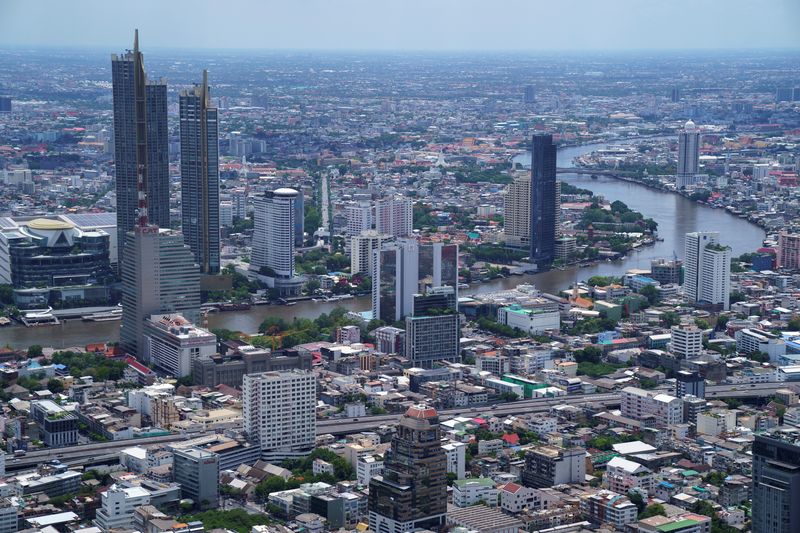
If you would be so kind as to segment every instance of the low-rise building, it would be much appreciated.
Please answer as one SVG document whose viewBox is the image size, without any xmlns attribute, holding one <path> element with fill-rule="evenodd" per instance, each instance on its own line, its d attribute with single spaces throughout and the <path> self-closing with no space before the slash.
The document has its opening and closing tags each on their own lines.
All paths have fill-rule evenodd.
<svg viewBox="0 0 800 533">
<path fill-rule="evenodd" d="M 653 490 L 653 475 L 651 470 L 640 464 L 620 457 L 614 457 L 607 463 L 605 475 L 603 477 L 606 484 L 611 491 L 621 494 L 625 494 L 632 489 L 639 489 L 648 494 Z"/>
<path fill-rule="evenodd" d="M 586 451 L 581 447 L 566 448 L 551 446 L 540 446 L 526 452 L 525 463 L 521 478 L 525 486 L 536 488 L 544 488 L 567 483 L 581 483 L 585 482 L 586 466 Z"/>
<path fill-rule="evenodd" d="M 636 522 L 638 513 L 638 508 L 625 496 L 609 490 L 602 490 L 592 494 L 586 494 L 581 497 L 581 510 L 585 517 L 591 522 L 598 525 L 605 524 L 611 524 L 618 530 L 623 530 L 627 524 Z"/>
<path fill-rule="evenodd" d="M 101 494 L 101 508 L 96 512 L 95 525 L 103 531 L 132 528 L 134 523 L 134 514 L 137 508 L 150 504 L 150 492 L 140 487 L 130 487 L 124 488 L 113 485 Z"/>
<path fill-rule="evenodd" d="M 494 481 L 490 478 L 467 478 L 453 481 L 453 504 L 459 507 L 467 507 L 481 503 L 490 507 L 496 507 L 498 504 L 498 496 L 499 492 Z"/>
<path fill-rule="evenodd" d="M 526 333 L 531 334 L 538 334 L 547 331 L 558 331 L 560 328 L 560 315 L 557 304 L 546 300 L 542 300 L 542 304 L 538 306 L 530 308 L 524 308 L 516 304 L 498 309 L 497 316 L 499 323 L 506 325 L 512 328 L 517 328 Z"/>
<path fill-rule="evenodd" d="M 194 361 L 201 356 L 213 356 L 217 351 L 217 338 L 213 333 L 193 325 L 180 314 L 168 314 L 166 315 L 152 315 L 145 321 L 144 334 L 144 359 L 170 375 L 177 377 L 189 376 L 192 372 Z"/>
<path fill-rule="evenodd" d="M 626 417 L 652 424 L 652 426 L 662 428 L 681 423 L 683 416 L 683 407 L 680 399 L 669 395 L 633 387 L 625 387 L 621 393 L 621 414 Z"/>
<path fill-rule="evenodd" d="M 78 443 L 78 419 L 74 413 L 65 409 L 51 400 L 37 400 L 31 402 L 30 407 L 31 418 L 36 422 L 40 429 L 41 439 L 46 446 L 53 447 L 71 446 Z"/>
</svg>

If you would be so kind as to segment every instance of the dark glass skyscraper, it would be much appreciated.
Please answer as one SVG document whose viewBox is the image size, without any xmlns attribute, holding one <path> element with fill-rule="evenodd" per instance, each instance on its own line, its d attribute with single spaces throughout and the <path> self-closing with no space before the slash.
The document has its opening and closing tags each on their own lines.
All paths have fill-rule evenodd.
<svg viewBox="0 0 800 533">
<path fill-rule="evenodd" d="M 140 224 L 139 217 L 144 217 L 145 221 L 165 228 L 169 227 L 168 129 L 167 122 L 167 88 L 163 81 L 148 82 L 144 68 L 142 55 L 139 50 L 137 29 L 134 40 L 134 49 L 121 55 L 112 54 L 112 67 L 115 157 L 118 247 L 118 258 L 124 257 L 122 251 L 127 233 Z M 148 201 L 148 210 L 139 211 L 140 197 L 138 183 L 140 173 Z"/>
<path fill-rule="evenodd" d="M 779 429 L 770 434 L 756 435 L 752 450 L 753 459 L 752 470 L 752 533 L 792 533 L 800 531 L 800 432 L 795 428 L 790 429 Z"/>
<path fill-rule="evenodd" d="M 180 123 L 182 228 L 185 242 L 191 248 L 203 274 L 216 274 L 220 269 L 219 171 L 218 158 L 218 130 L 217 109 L 211 106 L 210 96 L 207 79 L 207 71 L 203 71 L 203 83 L 181 93 L 179 99 Z"/>
<path fill-rule="evenodd" d="M 376 252 L 372 275 L 372 308 L 373 316 L 390 323 L 400 320 L 412 312 L 414 294 L 425 293 L 428 288 L 446 286 L 453 287 L 457 301 L 458 293 L 458 245 L 438 243 L 422 244 L 412 238 L 401 238 L 394 242 L 387 242 Z"/>
<path fill-rule="evenodd" d="M 557 149 L 552 140 L 552 135 L 534 135 L 532 144 L 531 183 L 530 187 L 531 197 L 531 237 L 530 260 L 540 268 L 549 266 L 554 259 L 557 218 L 556 185 L 557 155 Z"/>
</svg>

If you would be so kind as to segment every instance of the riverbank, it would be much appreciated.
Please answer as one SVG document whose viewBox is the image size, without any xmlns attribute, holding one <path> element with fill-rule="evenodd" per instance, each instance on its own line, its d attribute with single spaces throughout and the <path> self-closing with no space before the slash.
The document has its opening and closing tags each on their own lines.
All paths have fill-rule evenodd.
<svg viewBox="0 0 800 533">
<path fill-rule="evenodd" d="M 618 180 L 627 182 L 650 189 L 678 195 L 687 199 L 687 200 L 712 209 L 721 209 L 756 226 L 765 231 L 771 230 L 762 220 L 749 216 L 745 216 L 733 206 L 728 205 L 724 206 L 692 199 L 688 192 L 669 188 L 662 183 L 642 180 L 612 172 L 607 169 L 587 167 L 580 167 L 584 172 L 593 176 L 592 171 L 604 173 L 602 175 Z"/>
<path fill-rule="evenodd" d="M 586 175 L 564 174 L 560 178 L 603 197 L 617 199 L 658 222 L 658 235 L 661 240 L 652 245 L 636 249 L 618 261 L 604 261 L 588 266 L 575 265 L 562 269 L 497 279 L 461 290 L 460 295 L 479 294 L 513 288 L 522 283 L 533 284 L 545 292 L 556 293 L 578 279 L 585 280 L 593 276 L 617 276 L 629 269 L 648 269 L 652 260 L 660 258 L 683 257 L 685 233 L 701 229 L 720 232 L 722 242 L 732 247 L 735 256 L 760 248 L 765 233 L 754 224 L 722 209 L 710 209 L 681 195 L 646 187 L 642 184 L 603 176 L 593 179 Z M 73 346 L 82 346 L 94 342 L 111 342 L 119 339 L 119 322 L 93 322 L 71 321 L 66 325 L 42 327 L 33 329 L 16 326 L 0 327 L 0 345 L 21 349 L 33 344 L 63 348 Z M 313 319 L 338 307 L 359 312 L 370 308 L 371 302 L 368 296 L 330 303 L 305 301 L 292 306 L 255 306 L 247 311 L 210 314 L 203 326 L 211 328 L 222 328 L 253 333 L 266 317 L 275 316 L 291 321 L 296 317 Z M 593 145 L 559 151 L 559 163 L 564 166 L 575 157 L 597 148 Z"/>
</svg>

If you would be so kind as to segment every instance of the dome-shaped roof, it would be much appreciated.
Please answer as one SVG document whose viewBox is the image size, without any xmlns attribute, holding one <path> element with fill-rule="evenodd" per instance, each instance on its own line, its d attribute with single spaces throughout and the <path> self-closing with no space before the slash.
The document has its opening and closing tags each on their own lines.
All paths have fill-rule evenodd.
<svg viewBox="0 0 800 533">
<path fill-rule="evenodd" d="M 684 126 L 684 130 L 689 131 L 693 131 L 696 129 L 696 125 L 691 119 L 686 122 Z"/>
<path fill-rule="evenodd" d="M 32 229 L 39 230 L 62 230 L 74 228 L 73 224 L 65 221 L 52 219 L 38 218 L 27 223 L 27 226 Z"/>
<path fill-rule="evenodd" d="M 273 194 L 277 196 L 296 196 L 299 194 L 297 190 L 290 188 L 289 188 L 283 187 L 285 188 L 280 188 L 273 191 Z"/>
<path fill-rule="evenodd" d="M 428 419 L 433 418 L 439 416 L 435 408 L 429 407 L 425 405 L 416 405 L 411 407 L 406 411 L 405 416 L 412 418 L 421 419 Z"/>
</svg>

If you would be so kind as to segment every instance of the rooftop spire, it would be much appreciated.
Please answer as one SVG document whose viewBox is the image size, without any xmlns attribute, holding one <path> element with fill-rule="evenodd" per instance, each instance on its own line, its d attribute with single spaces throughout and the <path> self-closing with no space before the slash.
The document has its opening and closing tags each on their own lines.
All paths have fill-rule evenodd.
<svg viewBox="0 0 800 533">
<path fill-rule="evenodd" d="M 139 50 L 139 40 L 138 29 L 139 28 L 135 29 L 134 44 L 134 54 L 138 54 Z"/>
<path fill-rule="evenodd" d="M 205 105 L 208 106 L 209 104 L 208 77 L 208 73 L 206 69 L 203 70 L 202 85 L 202 98 Z"/>
</svg>

